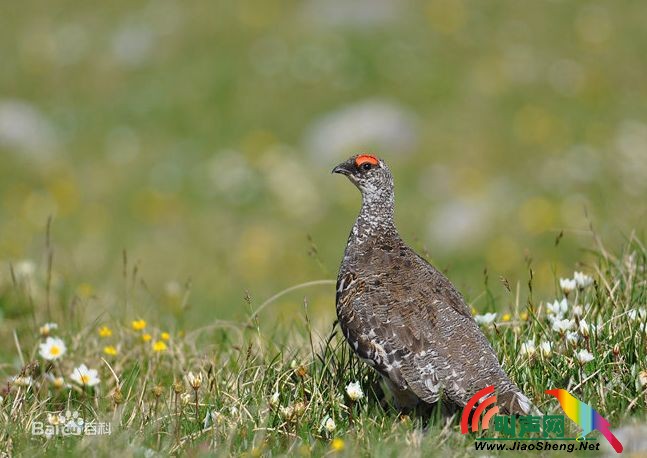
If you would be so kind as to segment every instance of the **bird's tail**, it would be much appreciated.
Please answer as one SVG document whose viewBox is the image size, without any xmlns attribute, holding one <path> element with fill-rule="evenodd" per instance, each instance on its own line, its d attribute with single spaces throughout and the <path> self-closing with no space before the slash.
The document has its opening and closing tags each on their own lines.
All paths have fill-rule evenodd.
<svg viewBox="0 0 647 458">
<path fill-rule="evenodd" d="M 617 453 L 621 453 L 623 450 L 623 446 L 617 438 L 613 434 L 608 427 L 607 425 L 598 427 L 598 431 L 604 436 L 616 452 Z"/>
<path fill-rule="evenodd" d="M 502 409 L 504 413 L 516 415 L 541 414 L 526 396 L 520 392 L 518 388 L 513 385 L 513 389 L 501 392 L 498 395 L 498 404 Z"/>
</svg>

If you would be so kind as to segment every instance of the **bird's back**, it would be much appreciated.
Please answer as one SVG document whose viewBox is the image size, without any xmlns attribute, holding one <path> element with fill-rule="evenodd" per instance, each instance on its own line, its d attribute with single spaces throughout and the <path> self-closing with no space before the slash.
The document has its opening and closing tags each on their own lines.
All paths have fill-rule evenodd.
<svg viewBox="0 0 647 458">
<path fill-rule="evenodd" d="M 449 398 L 463 406 L 474 393 L 484 386 L 494 384 L 499 390 L 508 391 L 512 385 L 503 372 L 489 343 L 472 318 L 468 307 L 460 294 L 446 277 L 406 245 L 397 234 L 385 234 L 347 247 L 338 282 L 337 310 L 344 333 L 358 353 L 399 386 L 407 386 L 425 402 L 437 402 L 441 387 Z"/>
</svg>

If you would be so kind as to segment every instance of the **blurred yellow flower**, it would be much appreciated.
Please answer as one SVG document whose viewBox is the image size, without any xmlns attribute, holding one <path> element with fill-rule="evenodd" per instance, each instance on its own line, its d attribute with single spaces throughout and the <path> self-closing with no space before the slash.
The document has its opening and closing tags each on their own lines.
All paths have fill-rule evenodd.
<svg viewBox="0 0 647 458">
<path fill-rule="evenodd" d="M 525 321 L 529 320 L 528 319 L 528 312 L 523 312 L 520 314 L 520 318 Z"/>
<path fill-rule="evenodd" d="M 506 322 L 511 320 L 511 314 L 509 313 L 504 313 L 502 317 L 502 321 Z"/>
<path fill-rule="evenodd" d="M 157 352 L 161 352 L 166 350 L 167 349 L 167 345 L 162 341 L 156 341 L 153 345 L 153 351 Z"/>
<path fill-rule="evenodd" d="M 343 439 L 339 438 L 336 438 L 331 441 L 331 449 L 334 451 L 342 451 L 344 448 L 345 444 Z"/>
<path fill-rule="evenodd" d="M 161 339 L 165 341 L 168 341 L 170 338 L 170 334 L 167 332 L 162 332 L 161 335 Z"/>
<path fill-rule="evenodd" d="M 79 284 L 76 291 L 79 296 L 83 298 L 87 298 L 91 297 L 94 292 L 94 289 L 92 285 L 87 283 L 82 283 L 80 284 Z"/>
<path fill-rule="evenodd" d="M 552 202 L 544 198 L 539 197 L 535 197 L 529 199 L 523 203 L 519 209 L 519 219 L 525 231 L 531 234 L 540 234 L 549 230 L 555 226 L 557 218 L 555 207 Z"/>
<path fill-rule="evenodd" d="M 146 321 L 142 319 L 140 319 L 132 321 L 131 325 L 132 327 L 135 331 L 139 331 L 143 330 L 146 326 Z"/>
<path fill-rule="evenodd" d="M 104 347 L 103 352 L 107 355 L 111 356 L 115 356 L 118 352 L 116 348 L 114 346 L 110 345 Z"/>
<path fill-rule="evenodd" d="M 58 325 L 55 323 L 45 323 L 44 325 L 39 328 L 39 331 L 42 336 L 46 337 L 50 335 L 50 334 L 53 330 L 58 328 Z"/>
<path fill-rule="evenodd" d="M 152 338 L 151 334 L 146 333 L 141 336 L 141 337 L 144 342 L 147 342 L 151 340 Z"/>
<path fill-rule="evenodd" d="M 100 337 L 108 337 L 112 336 L 112 331 L 109 327 L 105 326 L 101 326 L 98 330 L 98 333 Z"/>
</svg>

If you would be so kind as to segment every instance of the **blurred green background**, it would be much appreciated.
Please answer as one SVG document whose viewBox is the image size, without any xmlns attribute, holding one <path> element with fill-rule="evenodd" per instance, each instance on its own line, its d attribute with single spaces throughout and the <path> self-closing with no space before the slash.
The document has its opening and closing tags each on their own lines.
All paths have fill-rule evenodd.
<svg viewBox="0 0 647 458">
<path fill-rule="evenodd" d="M 608 243 L 619 243 L 632 229 L 643 230 L 647 206 L 647 3 L 638 1 L 459 1 L 342 0 L 181 2 L 177 1 L 47 2 L 27 0 L 0 4 L 0 282 L 9 283 L 9 261 L 41 278 L 45 269 L 44 233 L 47 216 L 52 214 L 57 288 L 63 278 L 74 283 L 79 296 L 110 311 L 119 302 L 122 248 L 138 266 L 150 294 L 140 294 L 134 302 L 147 315 L 171 316 L 178 311 L 182 286 L 190 277 L 192 289 L 187 325 L 243 316 L 250 308 L 242 298 L 248 290 L 254 305 L 281 289 L 308 280 L 335 277 L 349 230 L 359 206 L 359 192 L 341 177 L 329 175 L 333 165 L 359 151 L 375 151 L 390 164 L 396 179 L 397 219 L 402 236 L 444 270 L 470 300 L 483 290 L 483 271 L 526 285 L 525 258 L 532 257 L 539 287 L 554 293 L 554 275 L 568 276 L 591 242 L 586 214 Z M 334 288 L 321 286 L 307 291 L 314 314 L 327 321 L 334 315 Z M 304 291 L 286 297 L 274 307 L 288 316 L 299 307 Z M 554 241 L 561 230 L 565 235 L 556 249 Z"/>
</svg>

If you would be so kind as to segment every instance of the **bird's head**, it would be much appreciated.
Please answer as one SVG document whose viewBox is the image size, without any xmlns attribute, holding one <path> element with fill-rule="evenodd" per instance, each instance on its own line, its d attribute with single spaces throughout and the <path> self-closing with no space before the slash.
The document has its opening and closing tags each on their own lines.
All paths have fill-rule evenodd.
<svg viewBox="0 0 647 458">
<path fill-rule="evenodd" d="M 331 173 L 339 173 L 345 175 L 361 192 L 364 198 L 371 200 L 386 195 L 392 195 L 393 191 L 393 179 L 390 170 L 384 162 L 375 156 L 367 154 L 360 154 L 352 157 L 336 166 Z"/>
</svg>

